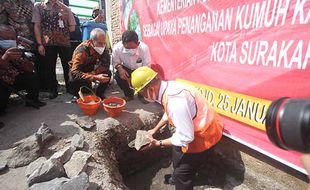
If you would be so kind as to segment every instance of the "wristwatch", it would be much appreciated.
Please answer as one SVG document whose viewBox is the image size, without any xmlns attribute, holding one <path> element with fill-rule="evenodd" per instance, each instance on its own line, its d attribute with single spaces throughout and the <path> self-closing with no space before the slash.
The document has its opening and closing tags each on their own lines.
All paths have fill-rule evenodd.
<svg viewBox="0 0 310 190">
<path fill-rule="evenodd" d="M 159 141 L 160 145 L 160 148 L 164 148 L 164 146 L 162 142 L 162 140 Z"/>
</svg>

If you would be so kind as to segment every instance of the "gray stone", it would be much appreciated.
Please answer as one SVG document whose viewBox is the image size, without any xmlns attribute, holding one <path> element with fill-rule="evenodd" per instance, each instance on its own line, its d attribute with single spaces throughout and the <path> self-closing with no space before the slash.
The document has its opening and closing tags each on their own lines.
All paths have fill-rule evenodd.
<svg viewBox="0 0 310 190">
<path fill-rule="evenodd" d="M 60 163 L 64 164 L 68 161 L 69 161 L 73 153 L 76 149 L 73 147 L 70 146 L 66 147 L 59 151 L 53 154 L 50 158 L 50 160 L 58 160 Z"/>
<path fill-rule="evenodd" d="M 29 186 L 33 185 L 34 183 L 38 183 L 48 181 L 58 177 L 61 177 L 65 175 L 64 169 L 61 163 L 57 160 L 48 160 L 45 162 L 28 177 L 27 182 Z"/>
<path fill-rule="evenodd" d="M 40 137 L 41 139 L 41 141 L 43 145 L 50 140 L 54 138 L 54 134 L 52 130 L 49 127 L 48 129 L 48 125 L 43 122 L 42 124 L 41 122 L 41 126 L 36 133 L 36 135 Z"/>
<path fill-rule="evenodd" d="M 95 125 L 96 127 L 96 123 L 95 122 L 91 117 L 87 116 L 83 116 L 81 117 L 77 117 L 75 120 L 76 122 L 80 127 L 85 129 L 88 130 L 94 127 Z"/>
<path fill-rule="evenodd" d="M 58 189 L 61 185 L 70 180 L 67 178 L 62 177 L 60 178 L 56 178 L 50 181 L 39 183 L 33 185 L 28 189 L 31 190 L 54 190 Z"/>
<path fill-rule="evenodd" d="M 0 171 L 2 171 L 6 168 L 7 164 L 7 160 L 0 160 Z"/>
<path fill-rule="evenodd" d="M 136 134 L 135 145 L 136 150 L 139 150 L 144 146 L 148 145 L 150 143 L 150 139 L 148 138 L 147 137 L 148 132 L 144 130 L 138 130 Z"/>
<path fill-rule="evenodd" d="M 79 150 L 79 149 L 83 149 L 84 145 L 84 137 L 80 135 L 76 134 L 72 137 L 71 143 L 71 147 L 75 148 Z"/>
<path fill-rule="evenodd" d="M 43 164 L 47 159 L 45 157 L 41 157 L 37 159 L 28 165 L 26 169 L 26 177 L 28 177 L 37 169 L 43 165 Z"/>
<path fill-rule="evenodd" d="M 73 178 L 62 185 L 58 188 L 56 189 L 59 190 L 87 190 L 89 186 L 89 178 L 87 174 L 85 173 L 83 173 L 78 176 Z"/>
<path fill-rule="evenodd" d="M 37 137 L 34 135 L 31 136 L 16 143 L 15 144 L 16 147 L 13 148 L 11 153 L 8 157 L 8 166 L 12 168 L 20 167 L 25 166 L 29 164 L 35 160 L 40 157 L 40 152 L 41 148 Z"/>
<path fill-rule="evenodd" d="M 68 177 L 72 178 L 79 175 L 81 173 L 85 171 L 87 167 L 87 161 L 91 155 L 90 153 L 82 151 L 75 151 L 72 156 L 71 158 L 64 166 L 65 171 Z"/>
</svg>

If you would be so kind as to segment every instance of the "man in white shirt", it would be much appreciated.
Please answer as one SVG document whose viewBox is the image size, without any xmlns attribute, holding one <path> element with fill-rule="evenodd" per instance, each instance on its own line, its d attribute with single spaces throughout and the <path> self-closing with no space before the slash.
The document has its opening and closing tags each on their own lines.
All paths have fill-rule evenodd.
<svg viewBox="0 0 310 190">
<path fill-rule="evenodd" d="M 198 90 L 191 86 L 175 81 L 162 81 L 157 77 L 157 73 L 150 68 L 146 67 L 140 67 L 133 72 L 131 76 L 131 84 L 135 91 L 143 96 L 146 101 L 151 102 L 158 102 L 164 107 L 165 114 L 159 123 L 155 127 L 155 128 L 149 131 L 149 136 L 151 143 L 145 149 L 157 147 L 165 147 L 172 146 L 172 159 L 174 171 L 173 174 L 173 179 L 177 190 L 185 189 L 189 190 L 193 189 L 193 181 L 197 170 L 203 162 L 210 149 L 219 142 L 222 136 L 223 125 L 218 116 L 210 107 Z M 169 138 L 162 140 L 153 139 L 152 137 L 166 122 L 175 127 L 175 133 Z"/>
<path fill-rule="evenodd" d="M 151 59 L 149 50 L 148 46 L 144 43 L 139 41 L 137 33 L 134 31 L 125 31 L 122 35 L 122 41 L 118 42 L 113 48 L 112 57 L 112 62 L 117 71 L 115 77 L 116 81 L 119 86 L 123 91 L 125 95 L 125 99 L 128 101 L 133 99 L 134 93 L 133 89 L 130 88 L 130 76 L 133 71 L 142 66 L 147 66 L 149 67 L 151 63 Z"/>
</svg>

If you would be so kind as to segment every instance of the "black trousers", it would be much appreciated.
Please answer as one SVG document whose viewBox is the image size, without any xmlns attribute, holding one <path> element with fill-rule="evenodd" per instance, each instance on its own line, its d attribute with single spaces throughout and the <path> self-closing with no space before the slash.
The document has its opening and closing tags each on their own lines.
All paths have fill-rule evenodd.
<svg viewBox="0 0 310 190">
<path fill-rule="evenodd" d="M 30 72 L 25 72 L 27 73 L 22 73 L 17 76 L 13 85 L 8 85 L 5 83 L 1 81 L 0 84 L 0 112 L 4 111 L 7 106 L 9 100 L 9 96 L 10 96 L 12 92 L 12 88 L 19 91 L 20 90 L 26 90 L 27 93 L 26 98 L 30 100 L 38 100 L 39 88 L 39 82 L 38 77 L 36 73 Z"/>
<path fill-rule="evenodd" d="M 172 149 L 172 158 L 173 166 L 174 170 L 173 175 L 175 182 L 175 189 L 178 190 L 192 190 L 193 188 L 193 182 L 198 169 L 203 163 L 206 159 L 207 154 L 210 150 L 205 151 L 200 153 L 183 153 L 181 149 L 181 147 L 173 146 Z"/>
<path fill-rule="evenodd" d="M 80 87 L 85 86 L 86 86 L 91 89 L 91 81 L 81 79 L 77 79 L 73 77 L 70 77 L 70 84 L 73 94 L 74 95 L 78 97 L 79 97 L 78 93 L 80 89 Z M 110 81 L 109 81 L 105 83 L 100 83 L 96 90 L 96 95 L 103 99 L 104 97 L 104 93 L 108 86 Z M 107 74 L 111 79 L 111 71 L 106 71 L 106 72 L 102 74 Z M 82 93 L 86 92 L 86 90 L 84 91 L 83 89 Z"/>
<path fill-rule="evenodd" d="M 45 49 L 45 56 L 40 56 L 36 67 L 39 74 L 40 80 L 42 83 L 40 84 L 41 88 L 47 87 L 48 90 L 53 91 L 57 91 L 58 82 L 56 76 L 56 64 L 58 53 L 61 60 L 61 62 L 63 69 L 65 84 L 67 91 L 71 90 L 70 89 L 69 84 L 69 66 L 68 62 L 70 61 L 71 57 L 71 49 L 70 47 L 60 46 L 46 46 Z"/>
<path fill-rule="evenodd" d="M 126 97 L 133 97 L 134 95 L 134 91 L 130 86 L 127 80 L 124 80 L 120 78 L 120 75 L 118 71 L 117 71 L 115 75 L 115 79 L 118 85 L 123 91 Z M 131 74 L 134 70 L 129 69 L 125 67 L 123 67 L 128 73 L 128 74 L 130 78 Z"/>
</svg>

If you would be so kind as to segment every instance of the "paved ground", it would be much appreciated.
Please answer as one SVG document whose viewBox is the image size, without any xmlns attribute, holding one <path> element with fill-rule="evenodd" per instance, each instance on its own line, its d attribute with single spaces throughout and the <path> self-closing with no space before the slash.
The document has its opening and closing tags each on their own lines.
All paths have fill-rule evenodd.
<svg viewBox="0 0 310 190">
<path fill-rule="evenodd" d="M 200 183 L 195 189 L 266 189 L 294 189 L 301 190 L 306 188 L 306 180 L 305 176 L 295 172 L 286 167 L 279 164 L 242 146 L 227 139 L 224 139 L 221 144 L 221 159 L 225 162 L 231 162 L 234 167 L 219 167 L 217 162 L 213 165 L 211 159 L 211 164 L 205 166 L 200 177 Z M 31 135 L 39 128 L 41 122 L 45 122 L 56 134 L 59 138 L 57 143 L 51 144 L 49 150 L 44 154 L 48 155 L 58 150 L 66 144 L 68 139 L 81 130 L 72 123 L 72 115 L 84 115 L 76 104 L 68 103 L 71 97 L 69 94 L 61 94 L 57 99 L 47 101 L 47 105 L 39 110 L 31 108 L 25 107 L 21 101 L 17 100 L 13 101 L 7 111 L 6 115 L 0 118 L 5 124 L 4 128 L 0 129 L 0 160 L 2 151 L 10 148 L 13 143 L 18 141 Z M 158 160 L 160 161 L 142 171 L 135 174 L 125 177 L 125 183 L 133 190 L 145 190 L 150 189 L 157 190 L 167 190 L 174 189 L 173 186 L 163 184 L 164 175 L 171 173 L 172 169 L 169 157 Z M 26 189 L 25 167 L 14 169 L 8 169 L 0 174 L 0 190 L 21 190 Z M 128 103 L 126 111 L 131 112 L 141 109 L 141 104 L 136 100 Z M 109 88 L 109 93 L 118 96 L 122 95 L 114 85 Z M 160 108 L 150 104 L 144 107 L 145 111 L 151 112 Z M 107 117 L 102 108 L 95 117 L 96 119 L 105 118 Z"/>
</svg>

